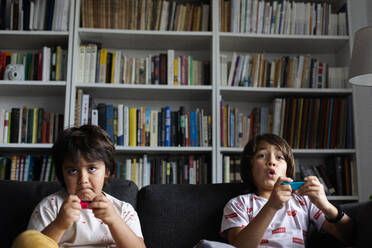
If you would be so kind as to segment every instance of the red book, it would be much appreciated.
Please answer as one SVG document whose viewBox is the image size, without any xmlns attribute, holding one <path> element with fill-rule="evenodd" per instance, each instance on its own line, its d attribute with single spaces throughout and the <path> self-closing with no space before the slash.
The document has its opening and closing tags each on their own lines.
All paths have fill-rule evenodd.
<svg viewBox="0 0 372 248">
<path fill-rule="evenodd" d="M 43 65 L 43 55 L 42 51 L 39 51 L 37 55 L 38 56 L 37 71 L 37 80 L 41 81 L 42 79 L 43 70 L 42 72 Z"/>
<path fill-rule="evenodd" d="M 49 132 L 50 114 L 46 112 L 44 112 L 42 126 L 42 136 L 41 143 L 48 143 L 49 141 Z"/>
</svg>

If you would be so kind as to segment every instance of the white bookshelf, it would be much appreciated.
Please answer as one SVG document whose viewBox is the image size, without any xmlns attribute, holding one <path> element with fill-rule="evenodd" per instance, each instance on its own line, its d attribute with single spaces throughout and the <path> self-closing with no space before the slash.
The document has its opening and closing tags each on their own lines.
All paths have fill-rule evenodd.
<svg viewBox="0 0 372 248">
<path fill-rule="evenodd" d="M 24 106 L 31 108 L 43 108 L 48 112 L 55 112 L 64 114 L 64 127 L 68 126 L 71 84 L 70 80 L 71 72 L 73 36 L 73 32 L 74 14 L 74 0 L 70 0 L 68 21 L 69 25 L 67 31 L 51 31 L 43 30 L 39 31 L 33 30 L 29 31 L 15 30 L 0 30 L 0 51 L 23 51 L 29 51 L 33 52 L 42 50 L 43 46 L 53 47 L 59 45 L 67 50 L 67 62 L 66 81 L 37 81 L 33 80 L 21 81 L 16 81 L 0 80 L 0 108 L 9 111 L 14 107 L 22 108 Z M 0 144 L 0 149 L 2 152 L 17 151 L 32 152 L 37 151 L 50 152 L 51 144 L 22 144 L 13 143 L 9 144 Z"/>
<path fill-rule="evenodd" d="M 75 0 L 70 7 L 70 23 L 68 32 L 43 31 L 0 31 L 0 49 L 39 49 L 45 44 L 64 44 L 69 47 L 67 77 L 67 82 L 48 82 L 32 81 L 28 82 L 0 81 L 0 106 L 12 107 L 25 105 L 44 104 L 56 109 L 65 112 L 65 126 L 73 126 L 75 117 L 75 99 L 78 88 L 91 95 L 96 103 L 103 102 L 117 104 L 121 103 L 134 106 L 149 106 L 159 108 L 169 104 L 173 110 L 181 106 L 192 109 L 201 108 L 212 115 L 212 147 L 116 147 L 118 154 L 205 154 L 211 157 L 212 183 L 222 183 L 222 155 L 227 154 L 240 154 L 243 148 L 220 147 L 220 99 L 236 105 L 245 112 L 249 112 L 252 106 L 270 106 L 273 99 L 277 97 L 294 96 L 343 96 L 354 95 L 352 88 L 332 89 L 277 88 L 241 87 L 228 87 L 220 85 L 220 55 L 225 54 L 231 59 L 232 52 L 243 53 L 260 53 L 282 55 L 310 54 L 320 58 L 324 58 L 332 65 L 347 66 L 351 48 L 351 36 L 289 35 L 276 35 L 229 32 L 219 32 L 219 0 L 210 0 L 211 22 L 211 30 L 206 32 L 160 31 L 84 28 L 80 27 L 80 0 Z M 123 50 L 131 54 L 157 54 L 174 48 L 176 55 L 192 55 L 210 60 L 211 70 L 210 76 L 211 80 L 210 85 L 192 86 L 144 85 L 107 84 L 77 81 L 79 45 L 87 42 L 100 44 L 104 48 Z M 354 149 L 293 149 L 295 157 L 300 159 L 323 158 L 329 156 L 341 156 L 346 155 L 355 157 L 359 174 L 358 152 Z M 31 150 L 34 148 L 45 151 L 50 150 L 51 145 L 29 144 L 0 144 L 0 152 L 15 149 Z M 358 200 L 359 196 L 335 196 L 330 199 L 351 201 Z M 352 1 L 344 0 L 333 3 L 337 9 L 346 1 L 349 7 Z M 36 99 L 35 96 L 47 99 L 44 101 Z M 354 17 L 349 14 L 349 24 Z M 355 145 L 358 139 L 354 134 Z M 356 122 L 354 114 L 354 128 Z"/>
</svg>

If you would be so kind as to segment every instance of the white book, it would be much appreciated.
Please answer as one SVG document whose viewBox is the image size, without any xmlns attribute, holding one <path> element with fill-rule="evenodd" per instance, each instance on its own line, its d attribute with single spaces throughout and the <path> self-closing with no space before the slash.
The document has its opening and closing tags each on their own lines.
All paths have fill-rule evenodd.
<svg viewBox="0 0 372 248">
<path fill-rule="evenodd" d="M 150 140 L 150 146 L 152 147 L 156 147 L 158 144 L 158 112 L 154 110 L 152 110 L 151 113 L 151 123 Z"/>
<path fill-rule="evenodd" d="M 151 84 L 151 55 L 147 56 L 146 55 L 145 62 L 145 84 Z"/>
<path fill-rule="evenodd" d="M 273 102 L 273 128 L 272 133 L 277 134 L 275 135 L 280 135 L 280 126 L 281 122 L 282 106 L 283 98 L 275 98 Z"/>
<path fill-rule="evenodd" d="M 143 168 L 144 168 L 143 163 L 143 158 L 140 158 L 138 162 L 137 167 L 136 173 L 137 181 L 138 188 L 142 188 L 143 182 L 143 173 L 144 175 Z"/>
<path fill-rule="evenodd" d="M 240 18 L 240 23 L 239 32 L 245 32 L 245 28 L 246 16 L 246 0 L 241 0 Z"/>
<path fill-rule="evenodd" d="M 49 81 L 50 79 L 50 72 L 51 54 L 51 48 L 49 47 L 44 46 L 43 49 L 43 60 L 42 77 L 43 81 Z"/>
<path fill-rule="evenodd" d="M 61 31 L 58 26 L 58 24 L 61 14 L 61 4 L 64 4 L 61 2 L 65 0 L 55 0 L 54 7 L 53 15 L 52 26 L 52 30 L 55 31 Z"/>
<path fill-rule="evenodd" d="M 232 8 L 234 12 L 233 15 L 233 29 L 230 31 L 235 32 L 240 32 L 240 4 L 241 0 L 232 0 L 232 4 L 233 6 Z"/>
<path fill-rule="evenodd" d="M 32 30 L 37 30 L 38 28 L 38 18 L 40 18 L 40 14 L 38 12 L 39 10 L 40 0 L 36 0 L 34 1 L 30 1 L 29 24 L 29 29 Z"/>
<path fill-rule="evenodd" d="M 24 171 L 23 177 L 25 181 L 30 181 L 29 174 L 30 165 L 31 159 L 31 155 L 27 155 L 25 158 L 25 162 Z"/>
<path fill-rule="evenodd" d="M 124 146 L 129 146 L 129 110 L 128 106 L 124 106 L 123 109 L 124 112 L 123 117 L 123 132 L 124 142 Z"/>
<path fill-rule="evenodd" d="M 126 162 L 125 167 L 126 165 L 125 170 L 125 179 L 128 180 L 132 180 L 132 164 L 131 159 L 127 159 Z"/>
<path fill-rule="evenodd" d="M 96 44 L 90 44 L 90 63 L 89 78 L 88 82 L 93 83 L 95 82 L 96 78 L 97 62 L 97 58 L 98 48 Z"/>
<path fill-rule="evenodd" d="M 264 15 L 265 2 L 261 1 L 259 1 L 258 16 L 258 24 L 257 33 L 263 33 L 263 29 Z"/>
<path fill-rule="evenodd" d="M 81 111 L 80 125 L 84 125 L 88 124 L 89 106 L 89 101 L 90 95 L 88 94 L 83 94 L 82 98 Z"/>
<path fill-rule="evenodd" d="M 165 31 L 167 28 L 168 16 L 168 12 L 169 2 L 167 1 L 163 1 L 162 4 L 161 16 L 160 25 L 160 31 Z"/>
<path fill-rule="evenodd" d="M 224 171 L 223 182 L 226 183 L 230 183 L 230 156 L 224 156 L 224 164 L 223 162 L 224 166 Z"/>
<path fill-rule="evenodd" d="M 237 56 L 236 52 L 233 52 L 232 59 L 232 60 L 229 73 L 228 77 L 227 86 L 232 86 L 233 76 L 235 68 L 236 60 L 237 60 Z"/>
<path fill-rule="evenodd" d="M 4 133 L 4 129 L 5 113 L 6 111 L 4 109 L 0 109 L 0 143 L 3 143 L 4 142 L 3 137 Z"/>
<path fill-rule="evenodd" d="M 174 65 L 175 51 L 172 49 L 168 49 L 167 52 L 167 74 L 168 72 L 167 79 L 168 85 L 173 85 L 174 83 Z"/>
<path fill-rule="evenodd" d="M 122 52 L 120 50 L 116 50 L 115 52 L 115 56 L 114 74 L 114 84 L 119 84 L 120 82 L 121 69 L 122 67 L 121 62 Z"/>
<path fill-rule="evenodd" d="M 245 32 L 251 33 L 249 32 L 253 31 L 251 29 L 252 17 L 251 12 L 252 14 L 252 0 L 246 0 L 246 15 Z"/>
<path fill-rule="evenodd" d="M 91 124 L 94 125 L 98 126 L 98 110 L 96 109 L 92 109 L 91 116 L 92 114 L 91 120 Z"/>
<path fill-rule="evenodd" d="M 80 82 L 84 82 L 85 76 L 85 67 L 88 67 L 88 64 L 87 66 L 85 65 L 86 61 L 85 62 L 86 54 L 86 48 L 88 48 L 84 45 L 80 45 L 79 47 L 78 62 L 79 60 L 78 65 L 77 81 Z"/>
<path fill-rule="evenodd" d="M 63 0 L 61 11 L 60 24 L 60 30 L 62 31 L 66 31 L 68 30 L 69 18 L 69 7 L 70 1 L 67 1 Z"/>
<path fill-rule="evenodd" d="M 118 145 L 124 145 L 124 122 L 124 108 L 123 104 L 118 104 L 118 128 L 117 132 L 118 140 Z"/>
<path fill-rule="evenodd" d="M 38 30 L 44 30 L 45 22 L 46 11 L 47 1 L 45 0 L 38 0 L 41 1 L 39 9 L 39 13 L 40 17 L 39 17 L 37 26 Z"/>
<path fill-rule="evenodd" d="M 46 168 L 45 172 L 44 179 L 45 182 L 49 181 L 49 176 L 52 164 L 52 158 L 53 157 L 49 156 L 48 155 Z"/>
<path fill-rule="evenodd" d="M 188 166 L 190 166 L 189 169 L 189 184 L 196 184 L 196 162 L 195 160 Z"/>
<path fill-rule="evenodd" d="M 264 17 L 264 26 L 263 31 L 264 29 L 263 33 L 265 34 L 268 34 L 270 31 L 271 18 L 272 8 L 269 2 L 267 2 L 265 6 Z"/>
<path fill-rule="evenodd" d="M 136 58 L 132 57 L 131 59 L 132 61 L 131 76 L 131 80 L 130 84 L 134 84 L 136 83 L 135 81 L 136 75 L 135 71 L 136 73 Z"/>
<path fill-rule="evenodd" d="M 242 55 L 241 54 L 237 70 L 236 77 L 233 82 L 234 82 L 234 86 L 239 86 L 242 81 L 243 81 L 243 77 L 242 75 L 245 63 L 246 56 Z"/>
<path fill-rule="evenodd" d="M 128 60 L 127 55 L 126 57 L 123 53 L 122 69 L 121 72 L 122 70 L 121 82 L 122 84 L 126 84 L 128 83 L 126 79 L 127 67 Z"/>
<path fill-rule="evenodd" d="M 296 79 L 295 87 L 297 88 L 301 88 L 302 78 L 302 76 L 304 68 L 304 56 L 302 56 L 300 55 L 298 59 L 297 75 L 296 76 L 295 81 Z"/>
<path fill-rule="evenodd" d="M 223 86 L 227 86 L 227 55 L 223 54 L 221 54 L 220 57 L 220 85 Z"/>
<path fill-rule="evenodd" d="M 151 167 L 149 166 L 151 166 L 147 159 L 147 155 L 145 153 L 143 156 L 143 172 L 142 187 L 144 187 L 150 184 L 151 170 L 150 172 Z"/>
<path fill-rule="evenodd" d="M 89 45 L 85 45 L 85 52 L 83 56 L 84 56 L 84 63 L 83 80 L 82 82 L 90 83 L 91 76 L 89 75 L 93 74 L 92 69 L 92 56 L 93 50 L 91 44 L 87 44 Z"/>
</svg>

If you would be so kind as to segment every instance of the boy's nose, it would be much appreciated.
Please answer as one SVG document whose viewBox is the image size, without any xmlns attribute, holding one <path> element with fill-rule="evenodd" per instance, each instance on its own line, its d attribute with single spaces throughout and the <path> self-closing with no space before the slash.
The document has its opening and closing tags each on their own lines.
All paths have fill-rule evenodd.
<svg viewBox="0 0 372 248">
<path fill-rule="evenodd" d="M 84 184 L 88 182 L 87 178 L 88 178 L 87 172 L 86 174 L 83 170 L 81 173 L 80 171 L 79 184 Z"/>
</svg>

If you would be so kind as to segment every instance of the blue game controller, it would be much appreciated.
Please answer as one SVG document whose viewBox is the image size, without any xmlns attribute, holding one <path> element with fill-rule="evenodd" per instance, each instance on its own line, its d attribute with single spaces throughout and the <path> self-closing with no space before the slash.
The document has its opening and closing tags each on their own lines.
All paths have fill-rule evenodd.
<svg viewBox="0 0 372 248">
<path fill-rule="evenodd" d="M 295 181 L 291 182 L 282 182 L 283 185 L 288 184 L 291 186 L 292 190 L 296 190 L 300 188 L 301 188 L 301 186 L 306 182 L 304 181 Z"/>
</svg>

